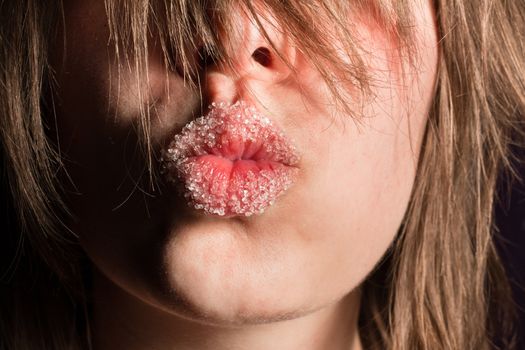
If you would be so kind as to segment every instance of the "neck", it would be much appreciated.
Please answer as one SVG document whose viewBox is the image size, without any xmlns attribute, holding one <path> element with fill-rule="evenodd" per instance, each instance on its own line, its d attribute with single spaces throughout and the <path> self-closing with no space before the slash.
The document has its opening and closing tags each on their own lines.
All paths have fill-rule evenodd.
<svg viewBox="0 0 525 350">
<path fill-rule="evenodd" d="M 274 323 L 233 327 L 224 327 L 204 324 L 183 318 L 150 305 L 124 291 L 99 273 L 95 273 L 93 303 L 93 346 L 95 350 L 123 349 L 134 350 L 150 349 L 161 350 L 193 350 L 212 349 L 216 350 L 235 349 L 266 349 L 270 348 L 286 350 L 317 350 L 326 349 L 362 350 L 357 328 L 360 293 L 356 291 L 349 294 L 341 300 L 303 317 Z"/>
</svg>

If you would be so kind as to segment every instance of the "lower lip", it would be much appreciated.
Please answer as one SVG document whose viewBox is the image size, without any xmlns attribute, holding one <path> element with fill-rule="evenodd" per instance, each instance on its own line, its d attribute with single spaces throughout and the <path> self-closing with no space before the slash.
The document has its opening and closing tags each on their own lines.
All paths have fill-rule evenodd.
<svg viewBox="0 0 525 350">
<path fill-rule="evenodd" d="M 274 204 L 274 200 L 291 186 L 297 173 L 297 168 L 273 161 L 265 160 L 232 160 L 219 156 L 210 154 L 187 158 L 183 163 L 178 165 L 179 178 L 184 180 L 185 196 L 191 206 L 199 210 L 203 210 L 208 213 L 223 216 L 229 216 L 240 215 L 249 216 L 263 212 L 266 208 Z"/>
</svg>

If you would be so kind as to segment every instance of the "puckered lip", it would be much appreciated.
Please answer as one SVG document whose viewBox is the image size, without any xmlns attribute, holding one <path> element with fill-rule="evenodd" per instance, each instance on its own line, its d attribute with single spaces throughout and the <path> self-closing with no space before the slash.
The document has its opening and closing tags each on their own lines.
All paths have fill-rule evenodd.
<svg viewBox="0 0 525 350">
<path fill-rule="evenodd" d="M 262 212 L 269 206 L 294 183 L 298 170 L 299 156 L 293 144 L 271 120 L 257 111 L 254 107 L 240 101 L 234 104 L 212 104 L 207 114 L 189 123 L 178 133 L 173 138 L 163 155 L 163 169 L 169 182 L 178 184 L 189 206 L 207 213 L 228 217 L 238 215 L 248 216 Z"/>
</svg>

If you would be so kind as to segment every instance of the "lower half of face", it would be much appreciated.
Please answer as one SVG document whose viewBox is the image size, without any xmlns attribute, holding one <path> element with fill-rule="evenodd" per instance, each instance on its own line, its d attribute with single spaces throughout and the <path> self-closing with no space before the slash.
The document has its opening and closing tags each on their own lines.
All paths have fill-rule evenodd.
<svg viewBox="0 0 525 350">
<path fill-rule="evenodd" d="M 175 134 L 184 135 L 183 127 L 200 115 L 200 95 L 185 85 L 179 76 L 166 74 L 162 66 L 151 59 L 147 88 L 136 84 L 133 76 L 123 71 L 115 79 L 113 60 L 107 56 L 106 41 L 95 39 L 108 35 L 96 5 L 87 0 L 69 8 L 68 58 L 59 70 L 59 130 L 62 152 L 67 155 L 68 169 L 76 188 L 67 197 L 75 218 L 72 226 L 80 235 L 82 245 L 95 266 L 115 284 L 143 301 L 178 315 L 218 323 L 246 323 L 294 317 L 311 312 L 338 300 L 359 286 L 387 250 L 397 232 L 409 200 L 426 117 L 433 90 L 437 57 L 432 12 L 429 5 L 419 8 L 417 44 L 422 59 L 407 82 L 393 72 L 390 46 L 377 38 L 378 32 L 363 25 L 363 45 L 370 56 L 363 54 L 374 80 L 373 94 L 352 117 L 337 110 L 319 74 L 297 53 L 296 58 L 304 84 L 256 79 L 247 75 L 241 89 L 227 73 L 219 72 L 226 82 L 216 81 L 219 90 L 234 89 L 234 98 L 255 108 L 281 130 L 300 156 L 295 164 L 293 183 L 260 213 L 249 216 L 232 214 L 222 216 L 188 205 L 188 200 L 175 187 L 188 185 L 185 178 L 173 176 L 178 185 L 163 180 L 152 186 L 149 180 L 147 158 L 139 147 L 140 137 L 136 127 L 144 106 L 141 95 L 145 90 L 152 103 L 148 104 L 150 135 L 155 151 L 150 163 L 158 171 L 163 165 L 159 158 Z"/>
</svg>

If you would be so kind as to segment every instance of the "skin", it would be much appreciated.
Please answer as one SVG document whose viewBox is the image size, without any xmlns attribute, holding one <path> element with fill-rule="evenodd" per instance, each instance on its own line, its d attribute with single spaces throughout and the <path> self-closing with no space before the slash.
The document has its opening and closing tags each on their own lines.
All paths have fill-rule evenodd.
<svg viewBox="0 0 525 350">
<path fill-rule="evenodd" d="M 118 80 L 114 55 L 108 48 L 108 30 L 102 1 L 71 1 L 66 4 L 65 50 L 59 41 L 51 59 L 57 76 L 56 103 L 59 143 L 72 181 L 68 202 L 75 219 L 71 224 L 93 265 L 93 332 L 95 349 L 269 349 L 361 349 L 356 325 L 361 295 L 359 286 L 389 248 L 396 234 L 410 198 L 422 136 L 434 88 L 438 53 L 435 26 L 430 1 L 416 4 L 416 47 L 422 60 L 402 78 L 393 44 L 377 25 L 356 21 L 362 46 L 367 50 L 361 54 L 374 78 L 373 97 L 363 103 L 356 120 L 334 109 L 327 89 L 318 73 L 292 44 L 271 25 L 266 28 L 280 49 L 288 55 L 300 75 L 291 78 L 287 67 L 273 55 L 271 65 L 262 65 L 251 57 L 255 49 L 269 46 L 249 20 L 239 15 L 242 36 L 230 39 L 236 48 L 235 72 L 213 65 L 203 72 L 205 102 L 246 100 L 265 112 L 293 141 L 301 155 L 297 183 L 261 215 L 248 218 L 221 218 L 190 210 L 172 188 L 161 185 L 153 189 L 142 182 L 145 165 L 134 130 L 143 106 L 149 106 L 152 115 L 150 123 L 154 151 L 158 152 L 182 126 L 202 113 L 199 93 L 187 86 L 176 72 L 166 72 L 159 50 L 152 47 L 148 68 L 149 82 L 138 86 L 132 73 L 124 68 Z"/>
</svg>

